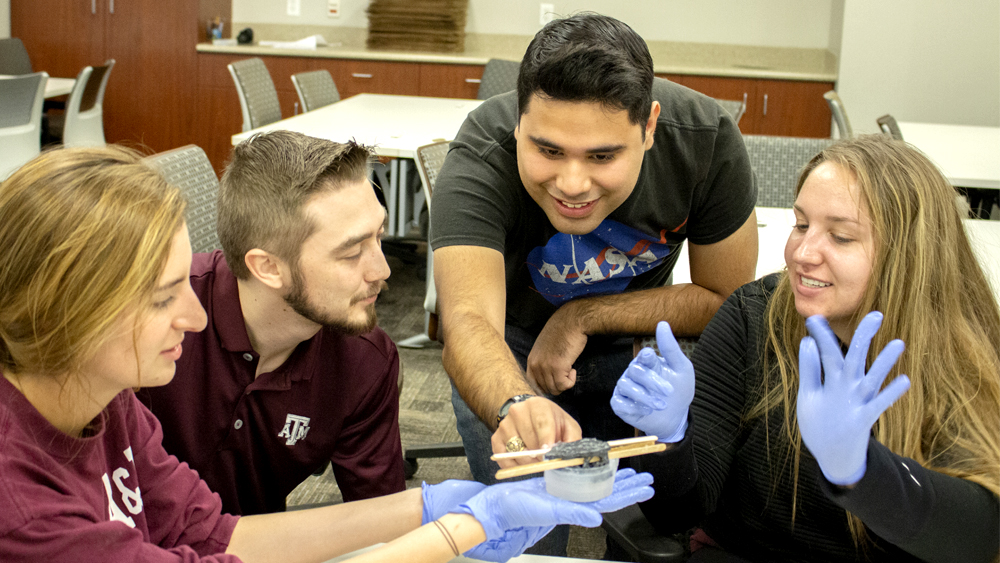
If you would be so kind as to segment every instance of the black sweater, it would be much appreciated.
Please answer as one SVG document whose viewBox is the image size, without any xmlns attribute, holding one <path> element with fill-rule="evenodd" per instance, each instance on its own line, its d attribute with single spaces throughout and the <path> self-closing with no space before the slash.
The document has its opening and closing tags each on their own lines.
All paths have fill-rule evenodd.
<svg viewBox="0 0 1000 563">
<path fill-rule="evenodd" d="M 900 457 L 872 438 L 869 443 L 867 469 L 862 480 L 849 490 L 833 486 L 823 478 L 815 459 L 802 447 L 794 525 L 792 521 L 793 462 L 786 454 L 782 412 L 743 423 L 740 415 L 756 402 L 762 375 L 760 361 L 766 334 L 764 310 L 776 286 L 777 274 L 742 286 L 724 304 L 701 336 L 693 358 L 696 375 L 696 394 L 690 410 L 690 425 L 684 440 L 663 453 L 636 458 L 640 468 L 654 474 L 655 497 L 641 506 L 648 519 L 662 532 L 680 532 L 698 524 L 724 549 L 754 561 L 846 562 L 851 561 L 916 561 L 965 562 L 992 561 L 1000 548 L 1000 505 L 996 496 L 975 483 L 928 470 L 911 459 Z M 846 510 L 862 519 L 873 542 L 857 549 L 851 538 Z"/>
</svg>

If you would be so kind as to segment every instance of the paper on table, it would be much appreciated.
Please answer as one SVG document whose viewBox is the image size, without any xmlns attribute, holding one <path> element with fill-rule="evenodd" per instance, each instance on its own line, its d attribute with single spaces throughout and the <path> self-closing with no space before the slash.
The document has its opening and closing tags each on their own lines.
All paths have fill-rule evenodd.
<svg viewBox="0 0 1000 563">
<path fill-rule="evenodd" d="M 299 49 L 314 50 L 319 46 L 328 46 L 329 44 L 322 35 L 317 34 L 295 41 L 260 41 L 258 45 L 265 46 L 269 46 L 277 48 Z"/>
</svg>

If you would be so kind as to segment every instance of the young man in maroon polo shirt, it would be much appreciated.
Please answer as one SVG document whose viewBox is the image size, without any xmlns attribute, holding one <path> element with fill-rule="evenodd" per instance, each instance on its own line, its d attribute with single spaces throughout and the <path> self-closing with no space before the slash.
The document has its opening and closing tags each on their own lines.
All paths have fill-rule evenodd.
<svg viewBox="0 0 1000 563">
<path fill-rule="evenodd" d="M 284 510 L 286 494 L 329 459 L 346 502 L 405 490 L 398 422 L 398 353 L 392 341 L 376 324 L 374 303 L 390 272 L 379 245 L 385 212 L 367 178 L 370 151 L 353 143 L 341 144 L 284 131 L 257 135 L 237 146 L 220 185 L 218 228 L 223 251 L 194 255 L 190 280 L 208 315 L 208 327 L 200 333 L 187 333 L 174 380 L 166 386 L 141 390 L 139 397 L 163 423 L 165 449 L 191 465 L 221 497 L 225 512 L 246 515 Z"/>
</svg>

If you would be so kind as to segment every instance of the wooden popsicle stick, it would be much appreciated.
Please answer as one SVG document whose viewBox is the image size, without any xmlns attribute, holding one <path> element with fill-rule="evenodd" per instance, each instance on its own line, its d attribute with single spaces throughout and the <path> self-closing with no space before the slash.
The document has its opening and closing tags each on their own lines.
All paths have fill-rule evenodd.
<svg viewBox="0 0 1000 563">
<path fill-rule="evenodd" d="M 503 459 L 507 459 L 525 457 L 531 457 L 543 455 L 551 450 L 551 447 L 550 447 L 533 450 L 525 450 L 514 452 L 506 452 L 497 454 L 493 454 L 490 458 L 491 460 L 496 461 Z"/>
<path fill-rule="evenodd" d="M 650 436 L 643 436 L 609 441 L 607 444 L 613 448 L 627 445 L 651 442 L 655 442 L 659 437 L 652 435 Z"/>
<path fill-rule="evenodd" d="M 583 464 L 585 458 L 581 458 L 548 460 L 499 470 L 495 476 L 498 480 L 522 476 L 554 469 L 559 469 Z M 666 444 L 660 443 L 647 444 L 648 440 L 643 440 L 642 442 L 629 444 L 611 449 L 608 455 L 609 459 L 616 459 L 663 451 L 666 449 Z"/>
<path fill-rule="evenodd" d="M 495 476 L 498 480 L 527 475 L 553 469 L 559 469 L 583 464 L 584 460 L 582 457 L 565 460 L 560 459 L 549 460 L 530 464 L 522 465 L 504 469 L 500 469 Z"/>
<path fill-rule="evenodd" d="M 551 450 L 551 447 L 532 450 L 525 450 L 517 452 L 507 452 L 492 455 L 490 459 L 496 461 L 503 459 L 508 459 L 526 457 L 535 457 L 546 453 Z M 657 436 L 643 436 L 638 437 L 607 441 L 608 445 L 612 448 L 634 444 L 650 442 L 655 442 Z"/>
<path fill-rule="evenodd" d="M 628 457 L 650 453 L 660 452 L 666 450 L 666 444 L 662 443 L 654 443 L 654 444 L 631 447 L 612 450 L 609 453 L 609 459 L 612 459 Z"/>
</svg>

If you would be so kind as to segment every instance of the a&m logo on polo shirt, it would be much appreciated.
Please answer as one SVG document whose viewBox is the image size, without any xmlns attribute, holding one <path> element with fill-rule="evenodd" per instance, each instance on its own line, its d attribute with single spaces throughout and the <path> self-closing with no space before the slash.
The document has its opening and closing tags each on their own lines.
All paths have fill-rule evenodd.
<svg viewBox="0 0 1000 563">
<path fill-rule="evenodd" d="M 292 414 L 287 414 L 285 423 L 282 430 L 277 437 L 282 438 L 286 438 L 286 445 L 295 445 L 297 441 L 305 438 L 308 432 L 310 418 Z"/>
<path fill-rule="evenodd" d="M 558 233 L 547 241 L 546 245 L 534 248 L 527 256 L 528 268 L 536 290 L 551 303 L 558 306 L 570 300 L 586 296 L 622 292 L 635 276 L 645 273 L 661 264 L 671 250 L 662 231 L 660 240 L 655 240 L 638 230 L 606 218 L 593 232 L 583 235 L 573 235 Z"/>
</svg>

